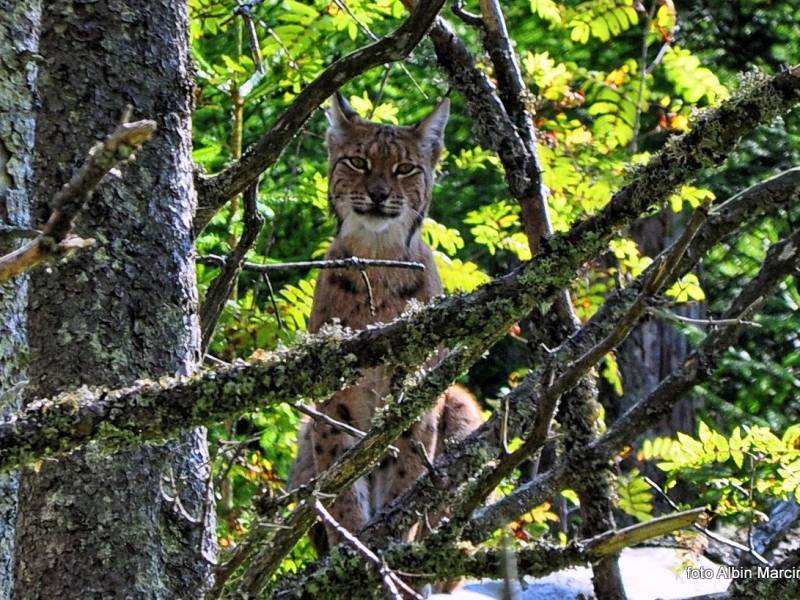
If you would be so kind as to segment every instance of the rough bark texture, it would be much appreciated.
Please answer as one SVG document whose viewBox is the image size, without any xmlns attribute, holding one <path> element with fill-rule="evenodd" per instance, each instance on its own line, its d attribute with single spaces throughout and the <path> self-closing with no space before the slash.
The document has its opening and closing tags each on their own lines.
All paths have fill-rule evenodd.
<svg viewBox="0 0 800 600">
<path fill-rule="evenodd" d="M 31 153 L 35 130 L 34 101 L 36 66 L 32 56 L 37 51 L 40 10 L 39 0 L 0 0 L 0 223 L 24 228 L 29 225 L 29 189 L 32 167 Z M 25 299 L 27 292 L 27 278 L 21 277 L 0 286 L 0 419 L 7 417 L 19 408 L 22 384 L 24 380 L 26 331 L 25 310 Z M 14 544 L 16 517 L 18 478 L 16 471 L 0 476 L 0 600 L 10 600 L 12 596 Z M 0 241 L 0 254 L 14 249 L 14 243 Z"/>
<path fill-rule="evenodd" d="M 606 407 L 613 420 L 653 390 L 659 382 L 680 366 L 690 351 L 688 341 L 671 323 L 662 319 L 654 319 L 641 324 L 621 346 L 617 354 L 624 384 L 624 396 L 616 407 Z M 680 219 L 671 211 L 665 211 L 642 221 L 633 228 L 632 235 L 646 256 L 655 256 L 674 239 Z M 670 419 L 659 428 L 658 433 L 667 434 L 676 431 L 693 432 L 695 424 L 694 413 L 694 404 L 691 398 L 685 398 L 675 405 Z M 692 303 L 673 309 L 678 314 L 693 318 L 703 318 L 704 308 L 702 304 Z"/>
<path fill-rule="evenodd" d="M 36 131 L 34 211 L 40 224 L 50 212 L 46 203 L 83 160 L 88 149 L 115 127 L 126 105 L 133 105 L 134 115 L 156 118 L 159 130 L 134 163 L 123 168 L 121 178 L 109 176 L 96 192 L 92 205 L 76 222 L 76 234 L 97 239 L 96 247 L 67 263 L 31 276 L 28 306 L 30 361 L 28 398 L 46 395 L 86 383 L 120 386 L 143 377 L 192 372 L 200 359 L 191 226 L 194 199 L 190 153 L 190 84 L 186 4 L 137 0 L 107 0 L 90 3 L 64 0 L 49 2 L 42 18 L 40 52 L 43 57 L 38 86 L 41 102 Z M 204 555 L 213 555 L 213 506 L 206 510 L 208 468 L 204 432 L 197 429 L 164 446 L 146 446 L 102 458 L 95 447 L 23 472 L 20 481 L 15 593 L 18 600 L 34 598 L 199 598 L 208 583 L 209 566 Z M 184 511 L 168 501 L 177 491 Z"/>
</svg>

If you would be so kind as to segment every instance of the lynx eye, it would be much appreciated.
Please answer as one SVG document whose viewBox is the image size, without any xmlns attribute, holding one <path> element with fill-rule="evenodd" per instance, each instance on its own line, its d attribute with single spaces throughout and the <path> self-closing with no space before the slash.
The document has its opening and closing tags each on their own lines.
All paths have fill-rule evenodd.
<svg viewBox="0 0 800 600">
<path fill-rule="evenodd" d="M 401 163 L 396 165 L 394 169 L 395 174 L 402 176 L 411 174 L 417 170 L 416 164 L 408 163 Z"/>
<path fill-rule="evenodd" d="M 354 156 L 352 157 L 346 157 L 344 160 L 349 166 L 355 170 L 360 171 L 365 171 L 368 169 L 369 165 L 368 161 L 363 158 Z"/>
</svg>

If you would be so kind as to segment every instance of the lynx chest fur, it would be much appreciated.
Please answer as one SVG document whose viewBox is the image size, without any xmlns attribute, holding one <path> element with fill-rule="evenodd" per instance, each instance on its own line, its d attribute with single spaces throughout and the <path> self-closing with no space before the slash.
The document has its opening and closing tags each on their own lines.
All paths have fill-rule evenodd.
<svg viewBox="0 0 800 600">
<path fill-rule="evenodd" d="M 420 230 L 430 203 L 436 165 L 443 146 L 443 134 L 450 109 L 447 99 L 417 126 L 397 127 L 373 123 L 363 119 L 337 94 L 328 113 L 330 126 L 327 137 L 329 152 L 329 203 L 339 227 L 326 259 L 354 257 L 422 262 L 426 270 L 369 267 L 366 272 L 369 286 L 358 270 L 323 269 L 317 283 L 309 330 L 315 332 L 336 318 L 345 326 L 358 330 L 374 322 L 388 322 L 399 316 L 411 299 L 426 302 L 443 291 L 430 248 L 422 240 Z M 426 467 L 420 446 L 433 458 L 442 451 L 446 439 L 461 439 L 480 424 L 480 412 L 473 398 L 462 388 L 450 388 L 434 407 L 397 440 L 398 457 L 384 459 L 379 468 L 339 496 L 330 512 L 347 530 L 357 533 L 377 512 L 411 486 Z M 328 415 L 365 431 L 389 390 L 392 373 L 385 368 L 370 369 L 355 385 L 336 393 L 319 408 Z M 357 440 L 323 423 L 307 424 L 300 431 L 300 447 L 290 483 L 297 486 L 326 469 Z M 318 549 L 339 542 L 338 532 L 328 528 L 327 539 L 315 539 Z"/>
</svg>

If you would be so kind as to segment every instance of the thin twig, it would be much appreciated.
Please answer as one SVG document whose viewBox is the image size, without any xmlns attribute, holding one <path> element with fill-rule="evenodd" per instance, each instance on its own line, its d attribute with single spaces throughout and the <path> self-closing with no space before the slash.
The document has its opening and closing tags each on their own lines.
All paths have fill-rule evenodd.
<svg viewBox="0 0 800 600">
<path fill-rule="evenodd" d="M 271 305 L 272 305 L 279 331 L 284 331 L 285 329 L 273 288 L 268 272 L 264 271 L 262 274 L 263 279 L 266 284 Z M 247 265 L 252 263 L 244 263 L 243 268 L 247 269 Z"/>
<path fill-rule="evenodd" d="M 643 102 L 646 85 L 646 78 L 649 73 L 646 66 L 649 48 L 648 39 L 650 26 L 655 14 L 656 9 L 659 3 L 655 0 L 651 0 L 651 6 L 649 10 L 645 12 L 644 30 L 642 36 L 641 56 L 639 63 L 639 67 L 641 74 L 637 96 L 636 111 L 635 120 L 632 139 L 629 148 L 629 152 L 633 154 L 637 151 L 638 138 L 641 124 L 641 107 Z"/>
<path fill-rule="evenodd" d="M 711 317 L 704 319 L 693 318 L 682 315 L 654 307 L 650 307 L 647 312 L 654 316 L 662 318 L 671 321 L 677 321 L 691 324 L 712 326 L 741 325 L 759 328 L 763 326 L 759 322 L 737 319 L 715 319 Z"/>
<path fill-rule="evenodd" d="M 346 1 L 347 0 L 334 0 L 334 3 L 350 17 L 356 24 L 361 31 L 372 41 L 378 41 L 379 37 L 371 31 L 367 25 L 360 19 L 355 14 L 350 8 Z M 428 95 L 408 70 L 404 64 L 400 63 L 399 66 L 404 73 L 410 80 L 417 90 L 422 94 L 423 98 L 428 99 Z"/>
<path fill-rule="evenodd" d="M 268 273 L 272 272 L 315 269 L 354 269 L 363 270 L 369 267 L 382 268 L 402 268 L 412 270 L 425 271 L 425 264 L 417 262 L 359 258 L 355 257 L 339 259 L 310 261 L 301 261 L 285 263 L 268 263 L 264 264 L 247 262 L 242 263 L 242 269 L 260 273 Z M 218 255 L 208 254 L 197 257 L 197 263 L 213 266 L 224 267 L 227 259 Z"/>
<path fill-rule="evenodd" d="M 711 531 L 695 522 L 692 526 L 695 530 L 718 542 L 750 555 L 766 566 L 770 566 L 770 563 L 762 556 L 752 548 L 742 544 Z M 644 475 L 643 480 L 662 497 L 670 506 L 676 510 L 680 510 L 679 505 L 673 501 L 661 487 L 655 481 Z"/>
<path fill-rule="evenodd" d="M 121 162 L 129 160 L 144 143 L 151 138 L 156 129 L 155 121 L 145 120 L 129 123 L 124 120 L 114 131 L 90 150 L 86 160 L 81 167 L 55 196 L 52 203 L 54 208 L 40 235 L 17 250 L 0 258 L 0 284 L 41 264 L 61 257 L 75 250 L 92 245 L 95 240 L 79 238 L 71 235 L 73 222 L 106 174 Z"/>
<path fill-rule="evenodd" d="M 310 417 L 318 422 L 323 422 L 332 427 L 333 429 L 360 439 L 366 436 L 365 432 L 350 425 L 334 419 L 328 415 L 312 408 L 301 403 L 294 403 L 290 405 L 300 412 Z"/>
<path fill-rule="evenodd" d="M 244 193 L 244 231 L 236 246 L 227 258 L 223 260 L 223 267 L 221 272 L 208 289 L 200 313 L 200 321 L 202 336 L 201 348 L 205 355 L 211 342 L 216 325 L 233 290 L 245 262 L 245 256 L 255 242 L 261 230 L 264 221 L 257 208 L 258 186 L 258 178 Z"/>
<path fill-rule="evenodd" d="M 415 599 L 422 600 L 422 597 L 406 584 L 395 574 L 391 571 L 385 563 L 373 552 L 368 548 L 356 537 L 339 523 L 335 519 L 325 508 L 320 501 L 316 501 L 315 506 L 315 510 L 322 520 L 338 532 L 347 543 L 377 568 L 381 576 L 383 583 L 390 595 L 395 600 L 404 600 L 398 589 L 398 585 Z"/>
<path fill-rule="evenodd" d="M 369 277 L 366 270 L 362 268 L 360 271 L 360 274 L 365 286 L 367 292 L 368 304 L 369 312 L 371 317 L 375 317 L 375 306 L 373 292 Z"/>
</svg>

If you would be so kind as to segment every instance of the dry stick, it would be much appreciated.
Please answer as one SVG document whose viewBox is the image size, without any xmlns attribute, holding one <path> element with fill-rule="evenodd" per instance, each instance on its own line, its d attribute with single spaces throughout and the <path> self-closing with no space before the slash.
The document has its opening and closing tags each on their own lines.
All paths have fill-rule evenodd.
<svg viewBox="0 0 800 600">
<path fill-rule="evenodd" d="M 59 258 L 73 251 L 93 244 L 94 240 L 70 236 L 73 222 L 105 175 L 121 162 L 128 160 L 156 131 L 156 123 L 150 119 L 129 123 L 124 121 L 107 137 L 92 148 L 82 166 L 55 196 L 52 203 L 54 208 L 40 235 L 17 250 L 0 258 L 0 284 L 46 262 Z"/>
<path fill-rule="evenodd" d="M 285 110 L 272 127 L 256 144 L 248 148 L 241 159 L 233 163 L 218 174 L 210 177 L 197 173 L 196 178 L 196 188 L 198 192 L 198 207 L 194 223 L 196 231 L 200 231 L 226 201 L 245 190 L 255 178 L 276 161 L 286 146 L 314 111 L 338 89 L 353 78 L 368 69 L 404 58 L 420 42 L 444 3 L 444 0 L 430 0 L 420 3 L 405 22 L 394 32 L 337 60 L 300 92 L 292 104 Z"/>
<path fill-rule="evenodd" d="M 680 263 L 676 276 L 682 275 L 694 266 L 703 255 L 727 235 L 767 212 L 790 206 L 800 199 L 800 168 L 789 170 L 740 192 L 714 209 L 703 227 L 699 230 Z M 551 378 L 554 368 L 561 369 L 605 336 L 618 317 L 638 295 L 639 285 L 649 277 L 658 259 L 626 289 L 614 292 L 591 320 L 582 329 L 563 344 L 559 354 L 551 353 L 543 357 L 543 362 L 508 396 L 511 418 L 509 426 L 515 436 L 528 436 L 537 413 L 530 401 L 535 389 L 535 384 L 542 385 Z M 502 455 L 499 417 L 495 415 L 465 441 L 454 446 L 436 462 L 437 475 L 444 481 L 464 481 L 483 467 L 487 460 Z M 421 507 L 438 506 L 449 500 L 439 483 L 424 475 L 414 486 L 368 525 L 370 539 L 390 539 L 407 525 L 408 516 Z M 550 475 L 544 485 L 554 480 Z"/>
<path fill-rule="evenodd" d="M 237 244 L 228 257 L 224 259 L 222 273 L 213 281 L 206 294 L 205 299 L 200 311 L 200 324 L 202 336 L 201 349 L 204 354 L 208 351 L 217 323 L 234 288 L 245 263 L 245 256 L 256 240 L 264 223 L 263 217 L 259 214 L 257 206 L 258 188 L 258 179 L 246 191 L 244 195 L 244 230 Z"/>
<path fill-rule="evenodd" d="M 324 522 L 328 524 L 338 532 L 346 542 L 378 569 L 383 583 L 390 595 L 395 600 L 403 600 L 403 596 L 399 592 L 397 586 L 399 585 L 413 598 L 421 600 L 423 598 L 406 584 L 395 574 L 386 565 L 378 556 L 362 543 L 349 531 L 340 524 L 335 519 L 318 500 L 315 504 L 315 510 Z"/>
<path fill-rule="evenodd" d="M 106 448 L 128 446 L 145 440 L 165 439 L 178 432 L 273 403 L 304 397 L 324 397 L 358 378 L 361 369 L 382 364 L 421 365 L 432 347 L 471 342 L 485 331 L 503 331 L 529 311 L 530 307 L 555 297 L 585 261 L 603 250 L 618 228 L 627 226 L 647 208 L 664 204 L 675 186 L 688 180 L 700 168 L 722 162 L 738 139 L 759 124 L 793 107 L 800 99 L 800 69 L 792 69 L 751 84 L 718 107 L 702 113 L 689 133 L 670 139 L 664 150 L 654 155 L 599 213 L 576 224 L 568 233 L 556 233 L 544 241 L 537 257 L 470 294 L 447 297 L 390 324 L 344 336 L 339 330 L 311 337 L 292 349 L 273 352 L 263 360 L 202 372 L 189 378 L 164 378 L 116 390 L 86 388 L 33 402 L 8 421 L 0 422 L 0 471 L 46 456 L 58 455 L 81 446 L 93 439 L 103 440 Z M 770 183 L 776 196 L 786 195 L 785 184 Z"/>
<path fill-rule="evenodd" d="M 800 231 L 795 231 L 792 235 L 771 247 L 759 273 L 748 282 L 726 311 L 722 318 L 733 324 L 716 326 L 680 367 L 661 382 L 648 396 L 637 403 L 612 425 L 602 437 L 585 448 L 575 447 L 550 471 L 516 490 L 501 500 L 478 512 L 473 518 L 469 527 L 469 539 L 476 541 L 483 539 L 496 528 L 517 518 L 545 499 L 556 490 L 579 481 L 584 476 L 609 460 L 632 439 L 643 433 L 668 412 L 679 398 L 697 384 L 707 379 L 718 361 L 727 348 L 736 341 L 742 328 L 735 321 L 748 318 L 761 307 L 780 282 L 795 270 L 800 262 Z"/>
<path fill-rule="evenodd" d="M 314 269 L 357 269 L 363 271 L 368 267 L 381 268 L 398 268 L 421 271 L 425 271 L 425 264 L 417 262 L 360 258 L 355 256 L 349 258 L 313 261 L 301 261 L 285 263 L 268 263 L 264 264 L 247 262 L 242 263 L 242 269 L 259 273 Z M 209 254 L 198 257 L 196 262 L 206 265 L 224 267 L 227 261 L 224 257 Z"/>
</svg>

